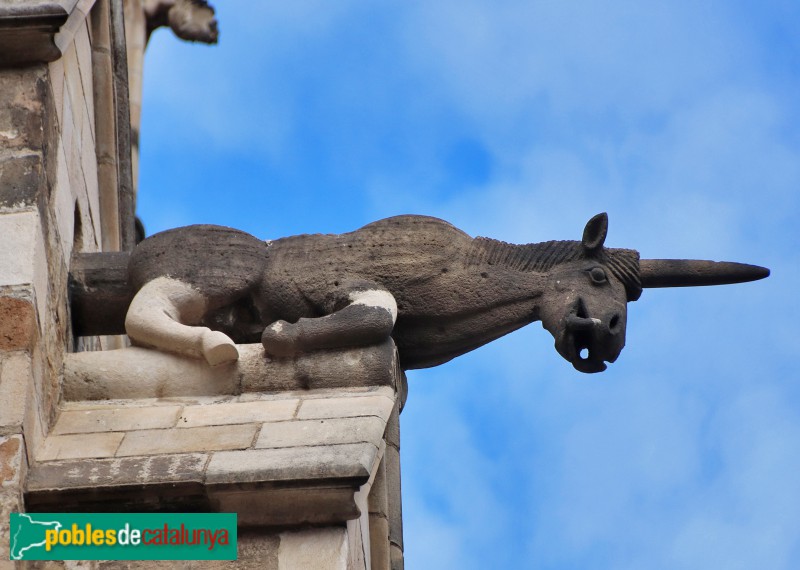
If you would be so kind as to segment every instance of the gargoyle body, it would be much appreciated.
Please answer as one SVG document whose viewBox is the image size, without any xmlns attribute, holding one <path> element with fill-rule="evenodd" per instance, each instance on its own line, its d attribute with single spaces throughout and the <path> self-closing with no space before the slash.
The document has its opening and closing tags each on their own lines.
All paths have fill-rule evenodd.
<svg viewBox="0 0 800 570">
<path fill-rule="evenodd" d="M 353 232 L 337 235 L 302 235 L 265 242 L 243 232 L 224 227 L 204 225 L 184 227 L 156 234 L 138 245 L 129 263 L 129 281 L 137 291 L 126 315 L 126 331 L 134 343 L 206 359 L 212 366 L 233 361 L 239 356 L 234 342 L 262 342 L 268 355 L 281 358 L 315 350 L 375 344 L 394 337 L 403 370 L 436 366 L 539 319 L 555 338 L 556 350 L 582 372 L 599 372 L 617 358 L 625 343 L 627 302 L 638 299 L 643 286 L 673 286 L 744 281 L 764 277 L 768 272 L 762 268 L 737 264 L 676 260 L 642 260 L 634 250 L 604 248 L 608 217 L 602 213 L 588 222 L 582 240 L 515 245 L 486 238 L 473 238 L 443 220 L 421 216 L 401 216 L 378 221 Z"/>
</svg>

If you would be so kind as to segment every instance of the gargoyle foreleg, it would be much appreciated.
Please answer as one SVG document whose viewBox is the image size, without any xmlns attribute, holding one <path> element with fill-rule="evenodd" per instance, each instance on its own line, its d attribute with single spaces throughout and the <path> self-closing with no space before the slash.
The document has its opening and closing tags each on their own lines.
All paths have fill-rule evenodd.
<svg viewBox="0 0 800 570">
<path fill-rule="evenodd" d="M 316 318 L 301 318 L 295 324 L 280 320 L 266 327 L 262 336 L 262 342 L 268 354 L 280 357 L 320 349 L 370 345 L 378 343 L 388 338 L 391 333 L 397 317 L 397 304 L 392 294 L 381 288 L 367 288 L 351 291 L 348 296 L 349 304 L 327 316 Z"/>
<path fill-rule="evenodd" d="M 125 325 L 127 334 L 135 344 L 155 347 L 159 349 L 205 359 L 211 365 L 234 361 L 238 359 L 238 351 L 233 341 L 226 334 L 200 326 L 190 326 L 200 322 L 208 309 L 208 299 L 188 284 L 178 280 L 166 277 L 160 277 L 144 285 L 136 294 L 131 303 L 126 316 Z"/>
</svg>

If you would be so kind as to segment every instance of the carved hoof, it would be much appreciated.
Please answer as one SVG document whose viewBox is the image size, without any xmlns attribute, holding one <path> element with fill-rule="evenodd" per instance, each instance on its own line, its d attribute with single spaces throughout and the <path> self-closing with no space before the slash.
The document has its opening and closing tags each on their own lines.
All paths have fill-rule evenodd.
<svg viewBox="0 0 800 570">
<path fill-rule="evenodd" d="M 266 327 L 262 334 L 262 343 L 266 351 L 270 356 L 279 357 L 287 357 L 295 355 L 298 351 L 297 340 L 297 326 L 282 320 L 279 320 Z"/>
<path fill-rule="evenodd" d="M 203 334 L 202 343 L 202 348 L 203 354 L 207 362 L 212 366 L 236 361 L 239 357 L 238 349 L 231 339 L 223 333 L 218 331 L 209 331 Z"/>
</svg>

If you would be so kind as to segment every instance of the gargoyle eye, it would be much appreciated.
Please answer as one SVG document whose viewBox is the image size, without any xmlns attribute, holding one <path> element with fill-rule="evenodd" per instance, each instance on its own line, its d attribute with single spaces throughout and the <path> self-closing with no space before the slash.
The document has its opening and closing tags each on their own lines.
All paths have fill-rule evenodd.
<svg viewBox="0 0 800 570">
<path fill-rule="evenodd" d="M 589 272 L 591 280 L 596 284 L 602 284 L 607 282 L 607 277 L 606 273 L 604 269 L 600 267 L 593 267 Z"/>
</svg>

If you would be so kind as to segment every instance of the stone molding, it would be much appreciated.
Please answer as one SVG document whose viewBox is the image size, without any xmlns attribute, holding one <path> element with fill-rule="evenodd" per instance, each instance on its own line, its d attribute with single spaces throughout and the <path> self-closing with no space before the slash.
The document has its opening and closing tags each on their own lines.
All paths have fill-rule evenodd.
<svg viewBox="0 0 800 570">
<path fill-rule="evenodd" d="M 397 389 L 402 403 L 406 392 L 405 376 L 400 369 L 394 342 L 390 338 L 379 346 L 319 351 L 292 358 L 272 359 L 266 357 L 261 344 L 236 344 L 240 357 L 236 362 L 211 367 L 203 360 L 139 347 L 102 351 L 72 353 L 64 355 L 63 396 L 66 401 L 229 395 L 296 390 L 374 386 L 389 386 Z"/>
<path fill-rule="evenodd" d="M 26 503 L 29 511 L 202 509 L 238 512 L 240 526 L 267 525 L 335 524 L 360 517 L 365 506 L 357 494 L 372 480 L 385 449 L 384 434 L 396 402 L 393 387 L 371 387 L 309 390 L 216 397 L 147 399 L 65 403 L 53 428 L 37 452 L 27 478 Z"/>
<path fill-rule="evenodd" d="M 87 17 L 95 0 L 0 0 L 0 67 L 20 66 L 54 61 L 60 58 L 72 42 L 76 32 Z"/>
</svg>

